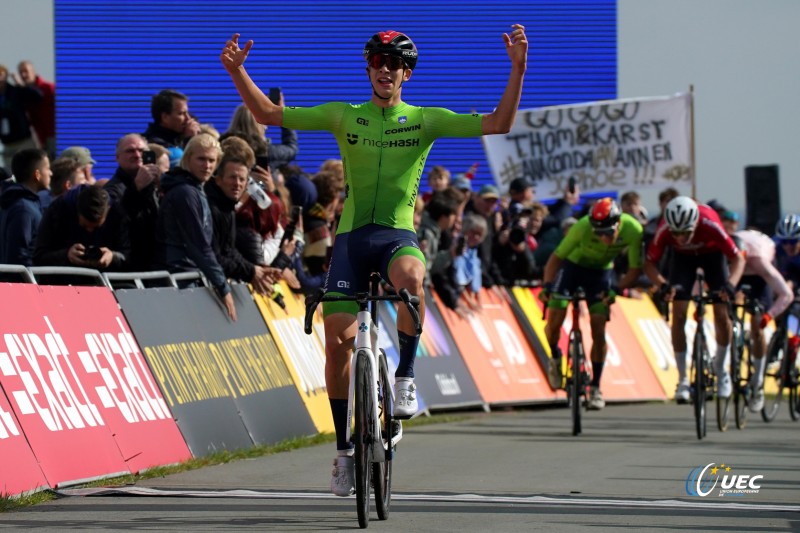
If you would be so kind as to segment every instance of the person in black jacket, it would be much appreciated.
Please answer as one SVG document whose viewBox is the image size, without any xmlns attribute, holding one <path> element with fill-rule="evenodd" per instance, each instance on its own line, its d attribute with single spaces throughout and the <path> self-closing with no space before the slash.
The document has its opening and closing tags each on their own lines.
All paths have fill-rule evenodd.
<svg viewBox="0 0 800 533">
<path fill-rule="evenodd" d="M 222 301 L 230 318 L 235 321 L 237 316 L 231 289 L 212 248 L 213 226 L 209 204 L 201 186 L 211 178 L 222 152 L 219 142 L 210 134 L 198 134 L 189 141 L 181 161 L 181 167 L 173 169 L 162 177 L 161 188 L 164 194 L 160 203 L 156 229 L 155 267 L 172 272 L 201 271 Z"/>
<path fill-rule="evenodd" d="M 184 152 L 184 146 L 188 140 L 200 132 L 200 123 L 189 114 L 188 100 L 187 96 L 175 90 L 165 89 L 153 96 L 151 102 L 151 115 L 154 121 L 149 124 L 143 135 L 148 141 L 165 147 L 170 153 L 171 166 L 175 167 L 181 159 Z"/>
<path fill-rule="evenodd" d="M 251 283 L 254 289 L 261 294 L 270 294 L 273 290 L 273 286 L 280 276 L 280 269 L 261 266 L 245 259 L 236 248 L 236 234 L 235 207 L 245 190 L 248 180 L 250 165 L 242 158 L 224 155 L 213 179 L 206 182 L 204 188 L 210 207 L 214 227 L 212 245 L 215 254 L 227 278 Z"/>
<path fill-rule="evenodd" d="M 38 193 L 49 188 L 52 175 L 49 159 L 45 151 L 34 148 L 22 150 L 14 155 L 11 168 L 17 183 L 6 183 L 0 195 L 0 264 L 16 264 L 31 266 L 33 261 L 33 250 L 42 215 L 42 208 Z"/>
<path fill-rule="evenodd" d="M 126 221 L 118 206 L 111 204 L 108 193 L 99 184 L 89 185 L 84 184 L 76 187 L 53 200 L 42 219 L 36 241 L 33 260 L 35 265 L 50 266 L 74 266 L 91 268 L 103 271 L 118 271 L 126 269 L 130 248 L 130 243 Z"/>
</svg>

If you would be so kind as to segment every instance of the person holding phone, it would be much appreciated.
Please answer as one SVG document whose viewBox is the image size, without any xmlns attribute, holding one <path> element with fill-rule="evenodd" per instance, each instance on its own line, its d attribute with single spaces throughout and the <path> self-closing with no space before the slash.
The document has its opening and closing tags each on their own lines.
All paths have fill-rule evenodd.
<svg viewBox="0 0 800 533">
<path fill-rule="evenodd" d="M 369 101 L 356 105 L 340 102 L 331 102 L 309 108 L 291 107 L 273 103 L 258 87 L 245 70 L 244 63 L 253 45 L 252 40 L 239 47 L 239 33 L 226 42 L 220 58 L 245 104 L 259 123 L 304 130 L 322 130 L 331 132 L 337 140 L 345 167 L 347 193 L 333 248 L 326 288 L 335 293 L 351 294 L 366 290 L 370 272 L 379 271 L 397 290 L 406 289 L 413 295 L 422 296 L 426 267 L 413 226 L 414 207 L 424 166 L 434 141 L 441 137 L 475 137 L 509 132 L 519 105 L 527 60 L 528 43 L 523 25 L 515 24 L 501 38 L 510 61 L 510 73 L 504 93 L 492 113 L 458 114 L 444 108 L 411 106 L 402 100 L 402 87 L 411 80 L 419 55 L 416 45 L 408 35 L 393 30 L 377 32 L 368 39 L 362 51 L 369 85 Z M 355 320 L 356 304 L 326 303 L 324 307 L 326 347 L 326 381 L 337 438 L 337 451 L 330 488 L 335 495 L 346 496 L 353 492 L 354 468 L 351 443 L 345 442 L 350 356 L 357 327 Z M 418 410 L 414 377 L 414 362 L 419 341 L 413 320 L 406 309 L 400 308 L 397 319 L 400 361 L 395 377 L 395 416 L 408 419 Z M 359 243 L 351 257 L 348 251 L 349 240 Z M 424 307 L 421 303 L 420 314 L 424 318 Z"/>
<path fill-rule="evenodd" d="M 35 265 L 50 266 L 74 266 L 90 268 L 102 271 L 119 271 L 127 269 L 131 249 L 127 222 L 124 215 L 117 206 L 112 205 L 108 192 L 99 184 L 90 185 L 84 184 L 74 188 L 54 200 L 44 214 L 36 241 L 33 259 Z"/>
</svg>

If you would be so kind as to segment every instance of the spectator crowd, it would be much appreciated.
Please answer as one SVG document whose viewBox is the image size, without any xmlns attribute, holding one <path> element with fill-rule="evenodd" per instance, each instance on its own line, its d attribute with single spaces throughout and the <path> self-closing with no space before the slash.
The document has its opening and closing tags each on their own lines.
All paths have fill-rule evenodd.
<svg viewBox="0 0 800 533">
<path fill-rule="evenodd" d="M 228 280 L 250 283 L 259 294 L 272 295 L 277 281 L 283 279 L 296 291 L 309 292 L 323 285 L 338 219 L 346 193 L 342 160 L 327 160 L 311 173 L 293 163 L 299 149 L 296 131 L 281 127 L 281 143 L 270 142 L 265 129 L 243 104 L 237 108 L 223 134 L 191 113 L 187 96 L 175 90 L 162 90 L 151 98 L 151 122 L 139 133 L 122 134 L 116 145 L 117 169 L 111 177 L 95 177 L 90 148 L 75 145 L 55 154 L 54 85 L 37 75 L 31 63 L 23 60 L 15 74 L 0 64 L 0 141 L 3 147 L 0 181 L 0 264 L 86 267 L 102 271 L 143 272 L 153 270 L 176 272 L 199 270 L 222 299 L 232 318 L 236 318 Z M 415 227 L 428 267 L 427 285 L 434 288 L 443 303 L 463 316 L 480 307 L 480 288 L 533 284 L 541 280 L 543 267 L 569 228 L 590 210 L 591 202 L 582 202 L 578 186 L 567 190 L 561 199 L 547 205 L 536 200 L 535 184 L 523 177 L 512 180 L 504 192 L 494 185 L 473 186 L 477 163 L 457 175 L 439 164 L 429 168 L 426 191 L 416 197 Z M 621 196 L 620 207 L 643 223 L 647 242 L 661 214 L 649 220 L 636 191 Z M 672 189 L 661 192 L 661 207 L 679 193 Z M 626 272 L 622 262 L 616 271 Z"/>
</svg>

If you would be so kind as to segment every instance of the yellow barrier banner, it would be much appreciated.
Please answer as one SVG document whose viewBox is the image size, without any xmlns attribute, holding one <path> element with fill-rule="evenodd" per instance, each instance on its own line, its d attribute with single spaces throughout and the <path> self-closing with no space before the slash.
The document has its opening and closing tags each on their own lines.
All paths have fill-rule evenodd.
<svg viewBox="0 0 800 533">
<path fill-rule="evenodd" d="M 257 294 L 253 295 L 266 323 L 278 346 L 280 353 L 289 369 L 303 401 L 315 425 L 320 432 L 334 432 L 325 382 L 325 363 L 324 340 L 322 333 L 322 323 L 318 312 L 315 317 L 314 332 L 310 335 L 305 335 L 303 322 L 305 311 L 304 296 L 293 294 L 284 281 L 280 281 L 285 309 L 272 300 Z"/>
</svg>

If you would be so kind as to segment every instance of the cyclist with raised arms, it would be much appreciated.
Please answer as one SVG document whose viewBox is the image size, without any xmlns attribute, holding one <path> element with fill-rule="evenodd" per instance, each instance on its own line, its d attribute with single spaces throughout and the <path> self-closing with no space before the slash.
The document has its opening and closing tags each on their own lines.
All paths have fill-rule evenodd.
<svg viewBox="0 0 800 533">
<path fill-rule="evenodd" d="M 752 412 L 760 412 L 764 404 L 764 394 L 763 387 L 766 362 L 766 341 L 763 331 L 772 319 L 781 315 L 791 303 L 793 298 L 791 289 L 773 263 L 776 255 L 776 244 L 770 237 L 759 231 L 751 229 L 738 230 L 738 215 L 730 211 L 721 211 L 720 216 L 724 228 L 744 253 L 745 267 L 739 286 L 746 285 L 750 286 L 750 297 L 758 301 L 766 311 L 760 314 L 752 314 L 750 332 L 752 340 L 753 350 L 751 360 L 755 370 L 750 379 L 750 387 L 754 393 L 748 406 Z M 783 230 L 779 221 L 777 232 Z"/>
<path fill-rule="evenodd" d="M 598 410 L 606 406 L 600 390 L 600 383 L 607 352 L 605 333 L 606 323 L 609 318 L 609 305 L 617 294 L 633 285 L 641 272 L 643 227 L 633 216 L 622 212 L 616 202 L 610 198 L 603 198 L 595 203 L 590 212 L 573 225 L 546 263 L 543 276 L 543 288 L 539 296 L 549 308 L 545 332 L 552 356 L 548 372 L 548 378 L 553 389 L 561 388 L 563 379 L 561 351 L 558 345 L 562 325 L 566 315 L 569 300 L 562 298 L 551 298 L 551 294 L 569 294 L 582 287 L 587 298 L 592 336 L 591 360 L 593 369 L 587 408 Z M 612 286 L 613 260 L 627 249 L 629 269 L 617 286 Z"/>
<path fill-rule="evenodd" d="M 722 294 L 722 299 L 732 298 L 745 266 L 744 257 L 732 239 L 723 228 L 719 216 L 710 206 L 697 204 L 692 198 L 679 196 L 669 202 L 665 208 L 663 220 L 658 225 L 655 236 L 647 250 L 644 267 L 645 272 L 668 301 L 673 300 L 671 330 L 673 346 L 679 377 L 675 398 L 678 403 L 689 403 L 690 391 L 686 370 L 687 348 L 685 328 L 688 305 L 698 268 L 702 268 L 710 292 Z M 732 392 L 732 384 L 728 370 L 730 355 L 729 349 L 732 335 L 732 325 L 726 302 L 721 301 L 713 305 L 717 347 L 713 366 L 718 379 L 718 393 L 721 398 L 729 398 Z M 657 265 L 667 247 L 671 247 L 674 253 L 668 280 L 659 271 Z"/>
<path fill-rule="evenodd" d="M 519 104 L 526 65 L 528 45 L 523 25 L 514 24 L 511 33 L 502 36 L 512 67 L 505 90 L 495 110 L 488 114 L 460 114 L 441 108 L 411 106 L 402 101 L 402 87 L 411 77 L 418 58 L 418 50 L 408 35 L 395 31 L 376 32 L 367 42 L 363 50 L 366 72 L 371 88 L 371 100 L 361 104 L 332 102 L 308 108 L 288 107 L 273 104 L 248 76 L 243 64 L 253 45 L 250 40 L 240 49 L 237 33 L 225 45 L 220 58 L 244 102 L 260 123 L 300 130 L 327 130 L 335 136 L 344 162 L 346 195 L 325 287 L 332 294 L 350 295 L 367 291 L 370 272 L 379 271 L 397 290 L 406 289 L 413 295 L 422 296 L 426 267 L 413 227 L 414 206 L 426 159 L 434 140 L 440 137 L 475 137 L 483 135 L 507 133 L 513 125 Z M 341 497 L 354 492 L 354 465 L 351 443 L 345 442 L 351 353 L 357 329 L 355 303 L 326 302 L 323 308 L 326 343 L 326 382 L 337 439 L 337 450 L 331 482 L 331 491 Z M 419 409 L 415 391 L 413 366 L 419 340 L 413 320 L 406 309 L 400 306 L 397 320 L 400 360 L 395 376 L 395 416 L 408 419 Z M 425 312 L 421 303 L 420 316 Z"/>
</svg>

